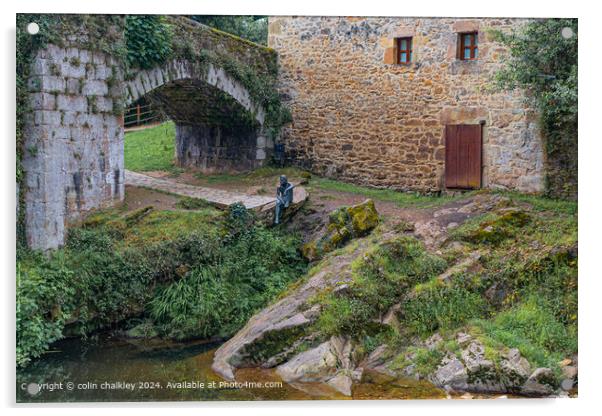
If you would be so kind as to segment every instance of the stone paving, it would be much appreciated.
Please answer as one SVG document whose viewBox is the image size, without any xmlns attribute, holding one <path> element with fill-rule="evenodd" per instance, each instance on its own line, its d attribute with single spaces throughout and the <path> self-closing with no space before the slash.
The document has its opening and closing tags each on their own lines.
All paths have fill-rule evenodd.
<svg viewBox="0 0 602 416">
<path fill-rule="evenodd" d="M 211 188 L 202 187 L 155 178 L 132 171 L 125 170 L 125 184 L 133 186 L 150 188 L 178 195 L 202 199 L 220 208 L 225 208 L 234 203 L 238 202 L 242 202 L 247 209 L 263 210 L 267 205 L 271 205 L 275 203 L 275 197 L 253 195 L 249 195 Z"/>
</svg>

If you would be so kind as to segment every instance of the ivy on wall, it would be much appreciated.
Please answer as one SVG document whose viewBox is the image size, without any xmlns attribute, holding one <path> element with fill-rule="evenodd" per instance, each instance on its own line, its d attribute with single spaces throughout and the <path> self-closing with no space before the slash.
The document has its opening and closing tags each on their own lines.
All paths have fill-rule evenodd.
<svg viewBox="0 0 602 416">
<path fill-rule="evenodd" d="M 145 69 L 149 69 L 164 62 L 172 54 L 172 33 L 171 26 L 166 22 L 164 17 L 157 15 L 130 15 L 126 17 L 125 26 L 125 35 L 127 50 L 127 62 L 129 66 Z"/>
<path fill-rule="evenodd" d="M 527 24 L 522 31 L 507 34 L 497 31 L 493 33 L 495 38 L 509 48 L 510 55 L 507 65 L 496 75 L 496 84 L 503 89 L 525 88 L 528 92 L 528 98 L 540 114 L 540 126 L 545 142 L 546 166 L 546 193 L 550 196 L 568 198 L 577 198 L 577 152 L 578 94 L 577 72 L 578 64 L 578 26 L 577 19 L 539 19 Z"/>
<path fill-rule="evenodd" d="M 249 93 L 254 101 L 263 107 L 265 114 L 264 127 L 267 133 L 271 138 L 275 138 L 279 135 L 281 128 L 292 120 L 290 112 L 286 107 L 282 105 L 279 94 L 275 86 L 275 78 L 269 75 L 262 75 L 228 55 L 221 54 L 207 50 L 201 50 L 195 58 L 198 62 L 207 64 L 210 63 L 222 68 L 227 73 L 242 84 Z"/>
<path fill-rule="evenodd" d="M 30 73 L 31 62 L 35 52 L 44 46 L 52 36 L 52 18 L 46 15 L 22 14 L 17 14 L 16 25 L 16 181 L 19 191 L 18 198 L 17 245 L 25 245 L 24 219 L 25 214 L 24 203 L 25 194 L 23 185 L 24 181 L 24 176 L 22 164 L 25 121 L 26 115 L 30 112 L 28 88 L 27 84 Z M 39 34 L 35 36 L 30 35 L 25 28 L 31 22 L 36 22 L 40 28 Z"/>
</svg>

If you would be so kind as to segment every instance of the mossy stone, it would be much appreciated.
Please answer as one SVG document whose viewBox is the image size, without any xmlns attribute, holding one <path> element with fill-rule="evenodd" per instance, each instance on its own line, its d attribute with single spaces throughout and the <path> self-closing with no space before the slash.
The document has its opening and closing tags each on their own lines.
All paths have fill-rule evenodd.
<svg viewBox="0 0 602 416">
<path fill-rule="evenodd" d="M 378 225 L 379 220 L 377 212 L 373 201 L 369 199 L 362 203 L 351 207 L 344 206 L 332 211 L 329 215 L 329 222 L 326 233 L 314 241 L 305 244 L 302 248 L 302 254 L 311 261 L 317 260 L 325 254 L 334 250 L 342 246 L 354 238 L 365 236 Z"/>
</svg>

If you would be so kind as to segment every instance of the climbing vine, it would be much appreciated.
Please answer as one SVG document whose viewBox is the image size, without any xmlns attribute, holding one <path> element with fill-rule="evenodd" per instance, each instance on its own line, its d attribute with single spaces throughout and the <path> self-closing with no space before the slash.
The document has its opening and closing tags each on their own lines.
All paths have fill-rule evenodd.
<svg viewBox="0 0 602 416">
<path fill-rule="evenodd" d="M 18 197 L 17 244 L 23 245 L 25 241 L 24 223 L 25 219 L 24 201 L 25 195 L 23 185 L 24 176 L 22 163 L 24 139 L 25 117 L 30 112 L 28 82 L 32 58 L 37 50 L 43 47 L 52 37 L 52 18 L 46 15 L 22 14 L 17 14 L 16 25 L 16 181 L 19 191 Z M 40 28 L 39 35 L 31 36 L 26 30 L 26 25 L 31 22 L 36 22 Z"/>
</svg>

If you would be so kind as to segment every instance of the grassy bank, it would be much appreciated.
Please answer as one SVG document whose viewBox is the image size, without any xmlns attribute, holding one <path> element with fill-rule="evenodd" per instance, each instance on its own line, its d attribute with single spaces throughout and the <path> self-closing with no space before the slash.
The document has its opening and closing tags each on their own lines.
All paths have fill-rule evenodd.
<svg viewBox="0 0 602 416">
<path fill-rule="evenodd" d="M 207 207 L 194 211 L 159 211 L 147 208 L 127 213 L 121 210 L 104 211 L 91 216 L 79 227 L 70 229 L 66 247 L 51 253 L 49 257 L 37 252 L 19 251 L 17 261 L 17 365 L 23 366 L 46 351 L 49 345 L 67 334 L 85 336 L 96 330 L 119 324 L 133 328 L 132 335 L 156 335 L 180 339 L 199 337 L 229 336 L 243 325 L 249 317 L 305 271 L 305 263 L 296 250 L 299 243 L 298 238 L 256 225 L 244 207 L 235 206 L 226 213 Z"/>
</svg>

